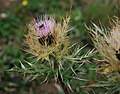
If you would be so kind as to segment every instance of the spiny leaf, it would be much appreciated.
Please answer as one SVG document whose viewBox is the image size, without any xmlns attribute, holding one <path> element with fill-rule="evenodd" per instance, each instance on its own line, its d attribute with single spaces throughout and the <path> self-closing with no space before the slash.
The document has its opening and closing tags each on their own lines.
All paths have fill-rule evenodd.
<svg viewBox="0 0 120 94">
<path fill-rule="evenodd" d="M 35 66 L 29 62 L 25 60 L 24 60 L 26 63 L 32 67 Z"/>
<path fill-rule="evenodd" d="M 19 59 L 20 65 L 21 63 L 21 68 L 24 69 L 25 69 L 25 67 Z"/>
</svg>

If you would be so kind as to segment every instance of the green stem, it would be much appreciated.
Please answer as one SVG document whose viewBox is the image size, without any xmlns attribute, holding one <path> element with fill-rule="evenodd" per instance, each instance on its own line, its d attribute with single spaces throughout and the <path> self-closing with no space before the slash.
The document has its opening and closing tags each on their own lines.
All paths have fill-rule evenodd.
<svg viewBox="0 0 120 94">
<path fill-rule="evenodd" d="M 64 94 L 70 94 L 68 87 L 67 87 L 63 81 L 59 71 L 59 65 L 56 59 L 55 58 L 54 67 L 55 71 L 57 68 L 58 72 L 58 81 L 60 84 L 64 92 Z"/>
</svg>

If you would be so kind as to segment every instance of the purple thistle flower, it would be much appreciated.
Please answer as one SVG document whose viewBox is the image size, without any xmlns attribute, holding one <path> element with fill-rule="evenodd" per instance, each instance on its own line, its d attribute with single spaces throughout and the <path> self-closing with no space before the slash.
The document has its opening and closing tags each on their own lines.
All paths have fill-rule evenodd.
<svg viewBox="0 0 120 94">
<path fill-rule="evenodd" d="M 43 15 L 44 16 L 40 16 L 36 18 L 33 18 L 28 25 L 28 32 L 29 33 L 25 34 L 25 40 L 26 44 L 30 47 L 27 49 L 26 48 L 26 52 L 30 53 L 36 56 L 40 59 L 43 58 L 45 59 L 47 55 L 48 56 L 50 55 L 48 54 L 53 54 L 58 58 L 60 58 L 67 53 L 69 44 L 69 36 L 68 38 L 67 33 L 68 25 L 70 17 L 66 17 L 66 18 L 58 22 L 51 16 Z"/>
<path fill-rule="evenodd" d="M 35 32 L 37 37 L 42 38 L 42 37 L 46 37 L 51 33 L 53 32 L 53 28 L 55 23 L 54 19 L 51 17 L 47 18 L 49 17 L 43 17 L 45 18 L 40 19 L 42 18 L 38 19 L 40 18 L 34 19 L 33 20 Z"/>
</svg>

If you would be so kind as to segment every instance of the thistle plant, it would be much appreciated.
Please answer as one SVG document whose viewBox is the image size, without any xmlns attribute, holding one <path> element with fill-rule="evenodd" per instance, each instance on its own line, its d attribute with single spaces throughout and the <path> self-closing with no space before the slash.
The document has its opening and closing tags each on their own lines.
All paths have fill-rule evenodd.
<svg viewBox="0 0 120 94">
<path fill-rule="evenodd" d="M 57 87 L 60 86 L 64 92 L 66 94 L 70 94 L 71 91 L 73 91 L 70 82 L 71 80 L 80 81 L 88 81 L 85 79 L 79 78 L 83 76 L 79 76 L 79 68 L 87 62 L 89 62 L 89 58 L 93 56 L 94 55 L 94 51 L 93 50 L 89 50 L 86 54 L 81 54 L 82 49 L 86 46 L 80 47 L 75 44 L 71 44 L 70 41 L 70 36 L 68 36 L 68 31 L 72 30 L 67 28 L 69 27 L 68 26 L 70 18 L 71 17 L 67 16 L 61 20 L 60 21 L 56 21 L 56 19 L 52 16 L 44 15 L 32 19 L 27 25 L 28 29 L 28 32 L 24 35 L 25 39 L 24 39 L 27 46 L 25 50 L 25 47 L 24 50 L 28 53 L 32 54 L 33 56 L 34 61 L 30 62 L 24 60 L 22 61 L 24 62 L 20 61 L 21 67 L 15 66 L 12 70 L 22 73 L 25 75 L 29 75 L 30 80 L 32 80 L 38 77 L 40 77 L 41 83 L 47 82 L 51 79 L 54 79 L 55 84 Z"/>
<path fill-rule="evenodd" d="M 99 73 L 104 75 L 107 79 L 106 83 L 107 81 L 111 87 L 112 86 L 113 87 L 109 90 L 108 90 L 107 94 L 116 94 L 118 93 L 120 88 L 119 89 L 120 81 L 120 40 L 119 42 L 120 38 L 120 22 L 118 18 L 115 20 L 113 20 L 113 22 L 110 29 L 109 27 L 108 29 L 101 26 L 101 28 L 100 28 L 93 23 L 94 28 L 88 28 L 89 30 L 90 35 L 95 47 L 100 54 L 104 59 L 104 60 L 99 61 L 98 65 L 99 66 L 95 69 L 100 72 Z"/>
</svg>

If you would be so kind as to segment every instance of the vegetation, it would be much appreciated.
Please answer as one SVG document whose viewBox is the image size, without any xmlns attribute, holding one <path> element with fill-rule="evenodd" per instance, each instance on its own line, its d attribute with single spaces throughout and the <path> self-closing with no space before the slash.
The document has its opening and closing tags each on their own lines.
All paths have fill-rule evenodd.
<svg viewBox="0 0 120 94">
<path fill-rule="evenodd" d="M 81 61 L 82 63 L 76 65 L 69 65 L 73 67 L 73 69 L 75 69 L 78 74 L 80 78 L 78 80 L 77 78 L 73 80 L 68 76 L 70 75 L 63 75 L 68 79 L 64 79 L 65 83 L 66 84 L 72 88 L 72 94 L 119 94 L 120 90 L 119 91 L 120 88 L 118 88 L 120 84 L 118 83 L 114 83 L 110 85 L 104 75 L 97 73 L 95 69 L 98 65 L 95 60 L 97 60 L 95 58 L 102 59 L 98 54 L 99 53 L 94 53 L 94 57 L 91 54 L 94 48 L 94 46 L 89 36 L 88 31 L 85 26 L 92 27 L 92 23 L 94 23 L 99 26 L 101 26 L 101 22 L 103 27 L 111 27 L 110 21 L 111 19 L 109 18 L 115 19 L 114 15 L 115 16 L 119 16 L 119 0 L 1 0 L 0 3 L 0 45 L 0 94 L 64 94 L 62 88 L 58 85 L 54 85 L 54 79 L 50 75 L 50 79 L 41 83 L 45 78 L 46 77 L 36 77 L 30 81 L 31 76 L 22 74 L 20 73 L 15 71 L 9 71 L 14 67 L 21 68 L 21 64 L 20 61 L 27 66 L 26 61 L 33 62 L 33 59 L 29 58 L 31 55 L 27 54 L 21 49 L 24 48 L 24 34 L 26 34 L 27 29 L 26 24 L 28 24 L 31 19 L 32 18 L 40 15 L 49 14 L 54 15 L 56 19 L 60 19 L 69 14 L 70 18 L 69 28 L 73 28 L 72 29 L 69 33 L 70 37 L 71 35 L 71 41 L 70 39 L 71 44 L 76 43 L 81 47 L 79 48 L 83 47 L 84 48 L 83 49 L 79 51 L 81 52 L 80 57 L 84 57 L 88 56 L 88 61 L 84 61 L 84 59 Z M 36 72 L 41 71 L 40 69 L 39 71 L 39 65 L 34 65 L 37 66 L 32 68 L 36 70 Z M 71 70 L 66 72 L 66 74 L 71 74 L 72 76 L 73 70 L 72 72 Z M 69 64 L 64 64 L 65 68 L 65 69 L 69 66 L 67 65 Z M 39 61 L 43 64 L 44 61 Z M 88 45 L 84 47 L 83 46 L 87 44 Z M 81 67 L 77 67 L 81 64 Z M 64 61 L 64 63 L 65 63 L 68 61 Z M 20 72 L 23 71 L 19 69 Z M 38 70 L 35 69 L 38 68 Z M 90 59 L 89 57 L 90 54 Z M 45 67 L 47 66 L 42 66 Z"/>
</svg>

